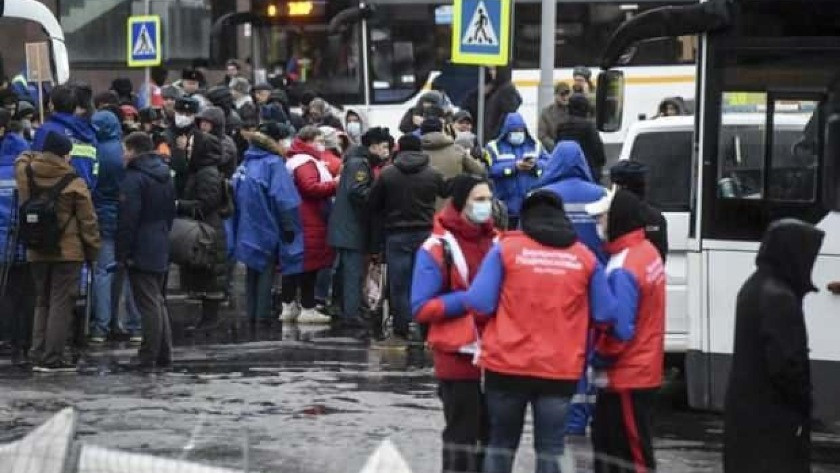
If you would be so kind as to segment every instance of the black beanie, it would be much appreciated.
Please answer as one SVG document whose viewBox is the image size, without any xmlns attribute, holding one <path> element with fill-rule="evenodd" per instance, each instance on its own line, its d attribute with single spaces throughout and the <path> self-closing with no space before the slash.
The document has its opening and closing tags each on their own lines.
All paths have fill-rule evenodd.
<svg viewBox="0 0 840 473">
<path fill-rule="evenodd" d="M 258 130 L 261 133 L 277 141 L 291 137 L 294 133 L 294 129 L 290 125 L 274 122 L 266 122 L 259 125 Z"/>
<path fill-rule="evenodd" d="M 641 198 L 645 197 L 647 166 L 641 162 L 628 160 L 621 160 L 610 169 L 610 177 L 612 182 L 631 191 Z"/>
<path fill-rule="evenodd" d="M 399 151 L 421 151 L 422 147 L 421 142 L 419 138 L 412 134 L 405 134 L 399 138 L 398 143 L 398 147 Z"/>
<path fill-rule="evenodd" d="M 420 128 L 421 134 L 425 135 L 425 134 L 433 132 L 443 132 L 443 126 L 441 120 L 438 118 L 426 118 L 421 124 Z"/>
<path fill-rule="evenodd" d="M 460 174 L 448 180 L 447 185 L 448 194 L 452 199 L 453 205 L 458 212 L 462 211 L 465 205 L 470 193 L 475 186 L 484 183 L 488 183 L 487 179 L 477 175 L 467 174 Z"/>
<path fill-rule="evenodd" d="M 72 143 L 68 137 L 56 132 L 49 132 L 44 140 L 43 151 L 51 153 L 61 157 L 68 155 L 72 149 Z"/>
<path fill-rule="evenodd" d="M 633 231 L 645 228 L 645 222 L 642 211 L 643 205 L 640 199 L 634 194 L 627 190 L 619 188 L 615 193 L 610 206 L 608 217 L 608 225 L 607 229 L 608 237 L 608 241 L 613 241 Z"/>
</svg>

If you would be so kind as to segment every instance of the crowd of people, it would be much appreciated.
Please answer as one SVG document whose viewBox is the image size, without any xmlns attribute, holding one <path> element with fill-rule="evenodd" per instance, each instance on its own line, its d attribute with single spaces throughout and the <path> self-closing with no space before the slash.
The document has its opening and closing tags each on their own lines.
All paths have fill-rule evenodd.
<svg viewBox="0 0 840 473">
<path fill-rule="evenodd" d="M 267 83 L 251 84 L 231 61 L 224 83 L 209 87 L 201 70 L 187 69 L 171 84 L 165 69 L 155 68 L 148 93 L 138 97 L 127 79 L 115 79 L 110 90 L 95 94 L 85 84 L 56 85 L 48 95 L 48 117 L 36 117 L 30 98 L 6 88 L 0 115 L 0 254 L 4 338 L 11 343 L 13 362 L 40 372 L 75 371 L 74 360 L 64 352 L 69 337 L 87 333 L 90 345 L 120 338 L 139 344 L 137 363 L 141 369 L 162 370 L 172 365 L 172 332 L 165 300 L 172 263 L 178 266 L 179 288 L 202 306 L 191 332 L 214 330 L 222 323 L 221 307 L 233 299 L 236 265 L 246 266 L 246 317 L 253 325 L 330 324 L 351 330 L 370 329 L 372 308 L 365 297 L 368 273 L 386 264 L 391 346 L 424 341 L 431 350 L 445 417 L 443 469 L 449 472 L 511 472 L 528 405 L 532 407 L 538 473 L 558 472 L 566 435 L 586 433 L 593 407 L 599 412 L 591 426 L 596 472 L 653 471 L 651 419 L 655 391 L 663 381 L 666 223 L 661 213 L 645 202 L 646 168 L 637 162 L 620 162 L 608 170 L 610 188 L 602 187 L 606 157 L 593 121 L 591 71 L 577 67 L 572 84 L 557 83 L 554 103 L 541 112 L 536 137 L 518 110 L 521 100 L 505 68 L 489 69 L 484 143 L 475 137 L 474 93 L 456 110 L 438 90 L 424 93 L 402 118 L 397 136 L 356 109 L 339 110 L 315 93 L 304 93 L 297 113 L 282 87 Z M 89 292 L 89 325 L 75 328 L 77 297 Z M 663 102 L 662 115 L 672 114 L 681 103 Z M 279 279 L 279 303 L 273 295 Z M 597 390 L 597 407 L 589 403 Z"/>
</svg>

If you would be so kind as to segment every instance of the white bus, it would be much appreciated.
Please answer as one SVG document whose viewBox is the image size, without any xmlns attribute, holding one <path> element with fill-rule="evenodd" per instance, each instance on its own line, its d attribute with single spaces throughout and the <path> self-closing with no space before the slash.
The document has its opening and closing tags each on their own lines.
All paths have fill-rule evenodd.
<svg viewBox="0 0 840 473">
<path fill-rule="evenodd" d="M 439 74 L 455 106 L 477 85 L 477 68 L 448 65 L 451 47 L 452 2 L 444 0 L 334 0 L 328 1 L 252 0 L 250 15 L 238 14 L 236 18 L 222 19 L 229 23 L 254 23 L 252 54 L 259 69 L 284 70 L 297 76 L 295 88 L 315 90 L 332 104 L 366 110 L 372 123 L 388 125 L 395 130 L 402 115 Z M 640 115 L 653 116 L 663 98 L 678 96 L 690 101 L 694 95 L 696 38 L 689 36 L 647 42 L 639 47 L 626 71 L 630 99 L 627 103 L 628 118 L 621 133 L 605 136 L 609 156 L 617 156 L 626 129 Z M 640 13 L 662 5 L 692 2 L 697 0 L 649 1 L 557 0 L 555 80 L 571 81 L 573 66 L 596 67 L 599 54 L 618 25 Z M 522 113 L 532 131 L 536 134 L 541 11 L 540 0 L 516 0 L 513 9 L 513 41 L 511 53 L 514 82 L 523 98 Z M 300 70 L 293 71 L 289 64 L 298 64 Z M 213 27 L 220 35 L 226 29 Z"/>
<path fill-rule="evenodd" d="M 0 18 L 6 18 L 32 21 L 40 25 L 47 39 L 50 50 L 50 60 L 53 76 L 57 83 L 65 83 L 69 78 L 70 71 L 68 55 L 64 39 L 64 34 L 57 19 L 46 5 L 36 0 L 5 0 L 0 3 Z"/>
<path fill-rule="evenodd" d="M 829 284 L 840 280 L 840 111 L 840 1 L 744 0 L 733 2 L 713 0 L 700 5 L 664 13 L 673 23 L 672 31 L 647 27 L 662 21 L 660 13 L 623 25 L 631 41 L 609 45 L 602 64 L 611 65 L 614 57 L 632 41 L 665 34 L 699 34 L 701 51 L 698 62 L 699 97 L 694 132 L 687 254 L 688 347 L 686 369 L 690 406 L 722 410 L 733 346 L 736 295 L 746 278 L 753 272 L 760 239 L 771 221 L 785 217 L 799 218 L 822 228 L 826 235 L 812 275 L 820 291 L 805 296 L 804 311 L 808 330 L 816 417 L 831 421 L 840 420 L 840 296 L 826 289 Z M 620 129 L 622 82 L 620 73 L 609 71 L 599 76 L 599 126 L 603 131 Z M 727 126 L 727 115 L 740 109 L 759 111 L 758 119 L 735 134 Z M 797 122 L 789 116 L 798 111 L 806 115 Z M 800 128 L 796 139 L 791 139 L 792 126 Z"/>
</svg>

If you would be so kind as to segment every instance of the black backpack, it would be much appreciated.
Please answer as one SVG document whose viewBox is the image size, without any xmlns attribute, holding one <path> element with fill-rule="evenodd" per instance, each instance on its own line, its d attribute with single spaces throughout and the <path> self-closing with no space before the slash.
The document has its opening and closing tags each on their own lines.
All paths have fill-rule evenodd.
<svg viewBox="0 0 840 473">
<path fill-rule="evenodd" d="M 55 251 L 59 250 L 62 236 L 70 221 L 70 217 L 64 224 L 60 225 L 57 212 L 57 201 L 60 194 L 72 181 L 78 177 L 76 173 L 70 173 L 61 178 L 55 185 L 47 188 L 40 188 L 35 183 L 31 165 L 27 165 L 26 171 L 30 192 L 30 198 L 21 204 L 19 216 L 19 240 L 29 249 L 40 251 Z"/>
</svg>

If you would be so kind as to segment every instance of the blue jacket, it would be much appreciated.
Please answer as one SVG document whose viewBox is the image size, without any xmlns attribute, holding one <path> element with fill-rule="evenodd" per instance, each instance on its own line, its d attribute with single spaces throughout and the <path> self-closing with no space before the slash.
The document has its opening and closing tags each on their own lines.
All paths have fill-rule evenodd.
<svg viewBox="0 0 840 473">
<path fill-rule="evenodd" d="M 236 211 L 232 219 L 234 234 L 231 239 L 234 243 L 234 257 L 251 269 L 262 271 L 279 255 L 279 261 L 284 275 L 302 271 L 304 250 L 302 228 L 297 211 L 301 201 L 293 180 L 286 168 L 284 160 L 273 152 L 258 146 L 252 142 L 233 178 L 233 183 L 236 202 Z M 289 244 L 282 241 L 282 233 L 294 232 L 294 240 Z"/>
<path fill-rule="evenodd" d="M 16 245 L 12 248 L 7 248 L 9 243 L 8 238 L 16 228 L 17 224 L 16 218 L 18 214 L 17 209 L 19 205 L 16 194 L 17 187 L 15 177 L 14 162 L 21 153 L 29 149 L 28 142 L 17 133 L 7 133 L 3 138 L 0 147 L 0 264 L 9 262 L 26 263 L 26 253 L 22 245 Z"/>
<path fill-rule="evenodd" d="M 165 273 L 169 266 L 169 235 L 176 212 L 175 203 L 176 196 L 170 169 L 157 153 L 150 153 L 135 158 L 127 165 L 125 177 L 120 185 L 120 200 L 118 226 L 116 238 L 116 261 L 138 271 L 156 273 Z"/>
<path fill-rule="evenodd" d="M 66 135 L 74 143 L 71 152 L 71 163 L 77 173 L 85 182 L 90 190 L 95 189 L 98 170 L 98 164 L 96 152 L 97 139 L 93 128 L 87 120 L 72 114 L 53 112 L 49 118 L 36 132 L 33 140 L 32 151 L 43 151 L 43 147 L 46 136 L 51 131 Z"/>
<path fill-rule="evenodd" d="M 96 132 L 97 141 L 96 152 L 99 165 L 99 172 L 95 189 L 93 193 L 93 200 L 98 219 L 101 236 L 105 239 L 113 239 L 116 232 L 119 207 L 120 184 L 125 174 L 123 159 L 123 151 L 121 141 L 121 126 L 116 116 L 111 111 L 97 111 L 92 118 L 92 125 Z"/>
<path fill-rule="evenodd" d="M 563 200 L 567 215 L 573 224 L 580 240 L 596 255 L 602 264 L 606 264 L 608 259 L 602 241 L 597 232 L 595 219 L 584 210 L 584 205 L 600 200 L 605 195 L 606 190 L 594 182 L 589 167 L 582 151 L 577 142 L 569 141 L 562 141 L 557 144 L 547 165 L 536 187 L 550 190 L 558 194 Z"/>
<path fill-rule="evenodd" d="M 520 209 L 526 195 L 536 186 L 540 176 L 548 162 L 548 156 L 539 143 L 529 134 L 524 120 L 519 113 L 508 113 L 505 119 L 499 134 L 496 139 L 488 143 L 486 157 L 489 170 L 489 177 L 494 181 L 496 197 L 506 204 L 509 215 L 515 217 L 519 215 Z M 508 133 L 515 128 L 525 129 L 526 137 L 525 141 L 522 145 L 514 146 L 507 141 Z M 530 171 L 519 171 L 515 165 L 526 156 L 534 156 L 537 165 Z"/>
</svg>

